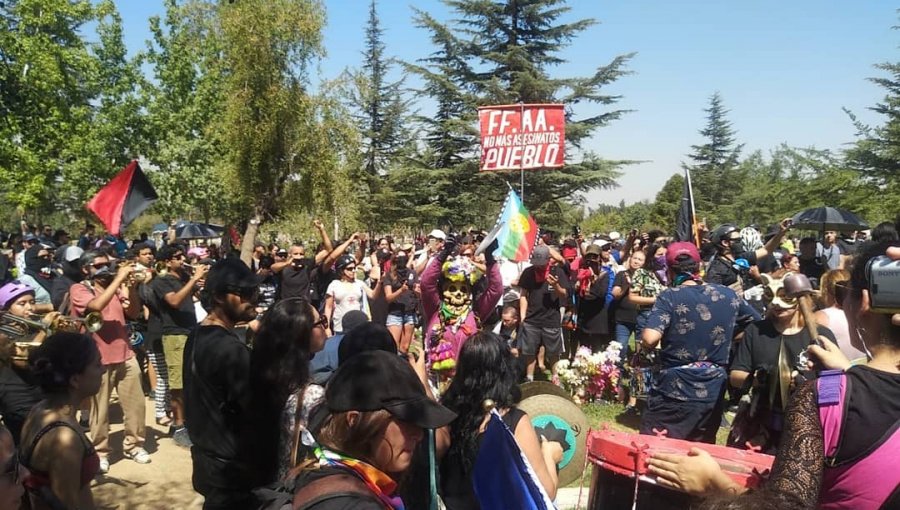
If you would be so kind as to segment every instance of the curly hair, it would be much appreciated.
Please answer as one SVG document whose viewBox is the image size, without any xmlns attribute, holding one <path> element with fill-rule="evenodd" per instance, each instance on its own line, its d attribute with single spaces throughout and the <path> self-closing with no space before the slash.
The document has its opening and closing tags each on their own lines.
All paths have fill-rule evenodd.
<svg viewBox="0 0 900 510">
<path fill-rule="evenodd" d="M 493 400 L 497 409 L 514 407 L 519 401 L 521 397 L 518 385 L 518 370 L 516 361 L 505 342 L 497 335 L 491 332 L 483 331 L 473 336 L 464 343 L 458 357 L 455 377 L 441 400 L 442 404 L 457 413 L 457 419 L 450 425 L 451 439 L 450 451 L 458 455 L 463 462 L 463 467 L 466 473 L 470 473 L 478 450 L 479 436 L 478 432 L 484 417 L 482 402 L 487 399 Z"/>
</svg>

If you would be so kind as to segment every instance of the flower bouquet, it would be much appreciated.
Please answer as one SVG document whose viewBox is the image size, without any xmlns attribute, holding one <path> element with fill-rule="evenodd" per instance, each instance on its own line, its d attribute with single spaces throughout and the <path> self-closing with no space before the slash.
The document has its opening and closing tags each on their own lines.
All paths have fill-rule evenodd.
<svg viewBox="0 0 900 510">
<path fill-rule="evenodd" d="M 572 394 L 576 403 L 585 403 L 600 400 L 614 401 L 619 374 L 619 364 L 621 357 L 622 344 L 614 341 L 609 343 L 606 349 L 596 353 L 586 346 L 579 347 L 572 360 L 562 360 L 557 363 L 557 372 L 562 386 Z"/>
</svg>

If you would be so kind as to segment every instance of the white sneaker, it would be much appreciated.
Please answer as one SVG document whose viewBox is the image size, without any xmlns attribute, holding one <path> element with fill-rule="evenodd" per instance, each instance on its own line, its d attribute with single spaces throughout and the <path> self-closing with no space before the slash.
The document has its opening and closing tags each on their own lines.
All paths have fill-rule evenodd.
<svg viewBox="0 0 900 510">
<path fill-rule="evenodd" d="M 100 457 L 99 466 L 99 473 L 104 474 L 108 473 L 110 468 L 110 464 L 108 458 L 104 457 Z"/>
<path fill-rule="evenodd" d="M 136 447 L 130 451 L 124 452 L 124 456 L 134 461 L 139 464 L 149 464 L 151 461 L 151 457 L 147 451 L 140 447 Z"/>
</svg>

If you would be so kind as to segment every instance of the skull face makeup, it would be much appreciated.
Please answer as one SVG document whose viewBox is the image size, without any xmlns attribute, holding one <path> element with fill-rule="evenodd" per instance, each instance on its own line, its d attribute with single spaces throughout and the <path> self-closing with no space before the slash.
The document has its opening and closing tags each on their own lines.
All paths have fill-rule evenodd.
<svg viewBox="0 0 900 510">
<path fill-rule="evenodd" d="M 764 284 L 764 289 L 763 296 L 766 302 L 769 306 L 787 310 L 796 308 L 798 305 L 796 298 L 787 298 L 783 283 L 783 278 L 774 278 L 764 273 L 760 275 Z"/>
<path fill-rule="evenodd" d="M 472 291 L 470 285 L 464 281 L 460 282 L 451 280 L 444 280 L 442 287 L 442 296 L 447 308 L 456 314 L 460 315 L 465 312 L 470 305 L 472 297 Z"/>
</svg>

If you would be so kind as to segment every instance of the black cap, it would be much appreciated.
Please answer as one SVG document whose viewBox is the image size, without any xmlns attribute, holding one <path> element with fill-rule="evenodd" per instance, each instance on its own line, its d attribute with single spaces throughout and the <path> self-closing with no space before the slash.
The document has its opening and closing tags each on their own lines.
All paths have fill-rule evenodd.
<svg viewBox="0 0 900 510">
<path fill-rule="evenodd" d="M 328 409 L 333 412 L 386 410 L 394 417 L 425 429 L 435 429 L 448 424 L 456 418 L 455 413 L 429 398 L 426 394 L 422 384 L 407 360 L 396 355 L 381 351 L 372 351 L 355 355 L 335 372 L 326 389 L 325 399 Z"/>
<path fill-rule="evenodd" d="M 339 367 L 354 356 L 364 352 L 373 351 L 384 351 L 396 355 L 398 351 L 396 343 L 390 333 L 385 326 L 368 321 L 368 316 L 363 324 L 352 322 L 356 320 L 351 317 L 351 325 L 347 323 L 348 316 L 353 312 L 348 312 L 342 319 L 342 325 L 345 333 L 338 347 L 338 361 Z"/>
<path fill-rule="evenodd" d="M 207 291 L 213 295 L 220 295 L 228 292 L 232 289 L 249 289 L 258 287 L 261 280 L 244 262 L 237 258 L 227 258 L 217 263 L 210 269 L 206 279 L 207 280 L 206 287 Z"/>
</svg>

